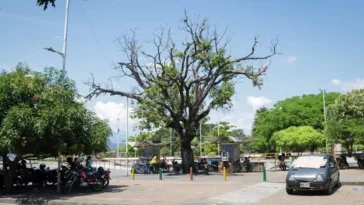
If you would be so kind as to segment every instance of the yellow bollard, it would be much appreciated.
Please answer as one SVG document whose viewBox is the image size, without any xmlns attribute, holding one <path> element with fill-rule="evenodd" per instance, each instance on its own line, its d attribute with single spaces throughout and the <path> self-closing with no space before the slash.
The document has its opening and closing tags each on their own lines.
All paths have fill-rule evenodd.
<svg viewBox="0 0 364 205">
<path fill-rule="evenodd" d="M 135 178 L 135 171 L 133 167 L 132 169 L 132 180 L 136 179 Z"/>
<path fill-rule="evenodd" d="M 226 181 L 226 167 L 223 167 L 223 181 Z"/>
</svg>

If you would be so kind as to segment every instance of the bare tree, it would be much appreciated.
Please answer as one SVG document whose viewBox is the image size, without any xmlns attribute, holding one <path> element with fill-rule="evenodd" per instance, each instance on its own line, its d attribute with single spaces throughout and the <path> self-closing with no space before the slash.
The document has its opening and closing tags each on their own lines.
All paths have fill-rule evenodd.
<svg viewBox="0 0 364 205">
<path fill-rule="evenodd" d="M 262 81 L 260 76 L 264 75 L 269 65 L 259 68 L 251 66 L 242 66 L 243 62 L 258 60 L 266 60 L 277 54 L 276 49 L 278 41 L 272 43 L 271 53 L 264 56 L 254 56 L 258 41 L 256 36 L 250 52 L 246 55 L 235 59 L 226 54 L 226 47 L 230 40 L 223 41 L 226 29 L 222 36 L 218 34 L 215 27 L 209 26 L 206 19 L 194 22 L 189 20 L 186 11 L 182 23 L 182 31 L 187 34 L 186 39 L 178 48 L 170 35 L 170 30 L 162 28 L 160 33 L 154 36 L 153 43 L 156 49 L 156 53 L 146 53 L 135 38 L 135 32 L 130 38 L 126 37 L 120 38 L 119 42 L 127 58 L 127 62 L 120 62 L 118 68 L 122 77 L 126 76 L 135 80 L 138 86 L 130 92 L 115 90 L 110 86 L 102 86 L 93 80 L 87 83 L 91 88 L 91 93 L 87 96 L 91 98 L 103 94 L 116 95 L 133 99 L 137 102 L 137 108 L 134 114 L 139 118 L 144 119 L 146 123 L 173 128 L 174 132 L 180 137 L 181 145 L 181 153 L 183 169 L 185 173 L 193 166 L 193 154 L 190 143 L 197 134 L 199 122 L 207 116 L 211 110 L 221 108 L 231 103 L 231 98 L 234 93 L 234 77 L 244 77 L 251 80 L 254 86 L 262 86 Z M 143 59 L 149 59 L 150 64 L 142 63 Z"/>
</svg>

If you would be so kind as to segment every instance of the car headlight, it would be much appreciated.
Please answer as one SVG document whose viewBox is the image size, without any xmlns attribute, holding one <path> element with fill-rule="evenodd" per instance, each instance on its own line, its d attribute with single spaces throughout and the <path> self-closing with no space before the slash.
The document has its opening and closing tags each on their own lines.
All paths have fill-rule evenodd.
<svg viewBox="0 0 364 205">
<path fill-rule="evenodd" d="M 318 176 L 317 174 L 316 181 L 323 181 L 324 179 L 323 175 L 319 174 Z"/>
<path fill-rule="evenodd" d="M 295 181 L 295 176 L 294 175 L 290 175 L 288 179 L 290 181 Z"/>
</svg>

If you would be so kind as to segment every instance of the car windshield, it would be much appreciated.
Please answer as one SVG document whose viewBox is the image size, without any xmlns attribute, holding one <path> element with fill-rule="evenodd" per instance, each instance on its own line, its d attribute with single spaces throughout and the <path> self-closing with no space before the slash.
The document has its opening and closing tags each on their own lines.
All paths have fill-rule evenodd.
<svg viewBox="0 0 364 205">
<path fill-rule="evenodd" d="M 325 157 L 321 156 L 301 156 L 293 162 L 292 167 L 293 168 L 314 168 L 316 169 L 325 167 L 326 163 L 327 163 L 327 159 Z"/>
</svg>

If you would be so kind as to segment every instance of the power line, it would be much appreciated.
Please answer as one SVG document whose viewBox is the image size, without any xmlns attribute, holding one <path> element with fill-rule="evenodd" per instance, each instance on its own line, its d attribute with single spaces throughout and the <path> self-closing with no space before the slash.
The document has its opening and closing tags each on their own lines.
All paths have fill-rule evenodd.
<svg viewBox="0 0 364 205">
<path fill-rule="evenodd" d="M 104 55 L 104 59 L 105 57 L 108 62 L 109 60 L 112 64 L 113 62 L 110 57 L 109 54 L 108 56 L 102 47 L 100 42 L 96 36 L 93 28 L 92 27 L 84 9 L 83 10 L 82 3 L 79 1 L 81 0 L 79 0 L 77 1 L 81 9 L 83 15 L 90 30 L 93 38 L 100 50 Z M 105 55 L 107 56 L 106 58 L 105 56 Z M 107 59 L 108 58 L 110 59 Z"/>
</svg>

